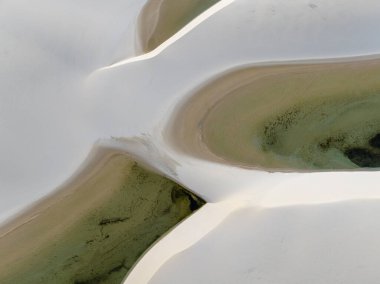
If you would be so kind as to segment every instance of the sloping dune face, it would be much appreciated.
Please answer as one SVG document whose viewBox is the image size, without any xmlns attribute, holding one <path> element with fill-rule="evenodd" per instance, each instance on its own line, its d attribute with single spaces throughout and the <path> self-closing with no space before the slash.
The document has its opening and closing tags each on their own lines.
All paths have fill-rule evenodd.
<svg viewBox="0 0 380 284">
<path fill-rule="evenodd" d="M 174 0 L 150 0 L 144 7 L 139 17 L 139 27 L 140 47 L 143 52 L 148 52 L 154 49 L 173 35 L 179 30 L 201 13 L 219 1 L 220 0 L 180 0 L 182 1 Z"/>
<path fill-rule="evenodd" d="M 271 170 L 338 170 L 342 169 L 375 168 L 380 167 L 380 80 L 380 60 L 354 60 L 350 62 L 288 65 L 282 66 L 250 67 L 231 72 L 203 87 L 184 106 L 175 119 L 172 136 L 181 143 L 180 148 L 191 154 L 228 163 Z"/>
<path fill-rule="evenodd" d="M 99 167 L 93 171 L 88 179 L 55 194 L 44 208 L 43 203 L 37 205 L 33 212 L 25 212 L 25 216 L 35 216 L 19 226 L 0 232 L 0 283 L 18 284 L 43 283 L 120 283 L 139 257 L 160 237 L 184 218 L 203 205 L 204 201 L 172 181 L 159 175 L 146 170 L 127 156 L 115 153 L 103 157 Z"/>
</svg>

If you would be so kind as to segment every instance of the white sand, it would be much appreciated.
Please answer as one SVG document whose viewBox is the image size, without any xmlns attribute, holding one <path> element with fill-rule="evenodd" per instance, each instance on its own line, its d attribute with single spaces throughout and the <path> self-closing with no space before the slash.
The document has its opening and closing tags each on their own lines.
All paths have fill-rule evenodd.
<svg viewBox="0 0 380 284">
<path fill-rule="evenodd" d="M 301 206 L 282 207 L 273 209 L 249 208 L 239 210 L 229 216 L 223 223 L 190 248 L 177 254 L 165 264 L 149 283 L 203 283 L 263 283 L 267 284 L 290 283 L 295 284 L 378 283 L 380 254 L 380 222 L 373 222 L 372 216 L 377 216 L 380 212 L 380 201 L 355 201 L 317 206 Z"/>
<path fill-rule="evenodd" d="M 237 0 L 219 10 L 204 15 L 203 19 L 157 52 L 131 61 L 124 60 L 133 56 L 136 18 L 145 1 L 134 0 L 106 2 L 102 1 L 65 1 L 39 0 L 31 5 L 27 0 L 13 0 L 0 3 L 0 135 L 0 220 L 4 220 L 58 187 L 76 171 L 96 141 L 113 137 L 129 137 L 145 135 L 147 142 L 138 146 L 122 141 L 109 143 L 120 149 L 133 149 L 139 157 L 196 192 L 210 202 L 218 204 L 226 216 L 235 205 L 238 211 L 224 222 L 204 216 L 207 226 L 200 227 L 195 239 L 187 240 L 194 225 L 191 218 L 167 236 L 175 236 L 177 245 L 164 245 L 165 252 L 151 250 L 130 275 L 135 283 L 145 283 L 165 261 L 183 249 L 188 251 L 166 263 L 153 278 L 154 282 L 174 283 L 184 272 L 176 267 L 189 268 L 186 280 L 194 283 L 196 277 L 231 280 L 238 275 L 243 282 L 272 283 L 282 277 L 282 283 L 326 283 L 358 283 L 357 277 L 366 276 L 364 283 L 373 283 L 374 269 L 379 259 L 369 249 L 377 250 L 379 235 L 376 201 L 365 201 L 380 198 L 380 190 L 377 186 L 380 174 L 376 172 L 365 173 L 275 174 L 234 168 L 184 156 L 169 146 L 163 136 L 163 130 L 177 104 L 203 83 L 230 68 L 249 63 L 355 56 L 380 53 L 380 38 L 378 34 L 380 3 L 374 0 L 358 1 L 296 1 Z M 304 253 L 311 239 L 315 240 L 312 252 Z M 236 265 L 218 264 L 228 256 Z M 280 260 L 276 258 L 282 250 L 288 251 Z M 301 263 L 300 269 L 290 270 L 296 263 Z M 292 220 L 300 225 L 297 229 L 291 224 Z M 250 262 L 256 270 L 248 271 Z M 355 199 L 353 202 L 332 203 Z M 259 214 L 259 207 L 267 208 Z M 328 251 L 337 256 L 328 257 Z M 147 270 L 153 264 L 155 269 Z M 273 234 L 278 238 L 270 239 Z"/>
</svg>

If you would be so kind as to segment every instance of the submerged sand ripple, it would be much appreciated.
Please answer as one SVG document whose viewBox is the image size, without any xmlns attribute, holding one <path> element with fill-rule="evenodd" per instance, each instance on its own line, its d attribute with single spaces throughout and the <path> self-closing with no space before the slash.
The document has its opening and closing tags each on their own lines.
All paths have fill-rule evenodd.
<svg viewBox="0 0 380 284">
<path fill-rule="evenodd" d="M 201 89 L 184 105 L 175 118 L 171 130 L 178 147 L 190 154 L 232 164 L 276 170 L 354 169 L 360 167 L 380 167 L 380 152 L 378 147 L 372 147 L 371 142 L 380 131 L 380 73 L 380 59 L 356 60 L 348 62 L 309 64 L 299 64 L 259 67 L 250 67 L 231 72 L 213 81 Z"/>
</svg>

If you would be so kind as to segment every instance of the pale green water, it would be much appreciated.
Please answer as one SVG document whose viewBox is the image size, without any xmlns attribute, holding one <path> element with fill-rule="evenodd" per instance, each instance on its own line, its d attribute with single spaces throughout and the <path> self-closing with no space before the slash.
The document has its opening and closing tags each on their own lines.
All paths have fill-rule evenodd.
<svg viewBox="0 0 380 284">
<path fill-rule="evenodd" d="M 20 259 L 0 263 L 0 284 L 41 284 L 46 283 L 63 284 L 74 283 L 78 284 L 97 283 L 120 283 L 136 261 L 152 243 L 191 213 L 203 205 L 204 201 L 192 194 L 182 187 L 163 177 L 145 170 L 125 156 L 119 155 L 111 160 L 101 171 L 105 176 L 99 174 L 84 184 L 68 199 L 63 200 L 60 205 L 49 208 L 45 213 L 6 236 L 9 243 L 10 248 L 1 247 L 6 240 L 0 238 L 0 248 L 2 260 L 7 259 L 16 250 L 26 242 L 31 244 L 28 250 L 23 250 Z M 91 192 L 91 186 L 95 190 L 108 190 L 112 187 L 112 194 L 107 198 L 79 215 L 75 215 L 79 206 L 86 206 L 86 201 L 90 203 L 91 197 L 81 196 L 81 191 Z M 43 242 L 34 242 L 40 237 L 56 230 L 55 238 L 48 238 Z M 67 218 L 74 218 L 78 218 L 72 225 L 70 221 L 62 229 L 61 224 Z M 106 179 L 120 179 L 116 184 Z M 108 174 L 107 170 L 113 174 Z"/>
<path fill-rule="evenodd" d="M 374 94 L 343 99 L 315 101 L 306 102 L 301 105 L 297 105 L 265 123 L 262 129 L 252 135 L 253 139 L 257 139 L 263 152 L 282 160 L 295 167 L 315 168 L 340 169 L 362 167 L 380 167 L 380 161 L 377 157 L 380 152 L 376 147 L 371 147 L 369 141 L 380 132 L 380 94 Z M 372 158 L 368 157 L 369 161 L 359 161 L 360 152 L 367 156 L 368 151 L 372 153 Z M 356 159 L 350 160 L 348 153 L 354 149 L 362 149 L 357 151 Z"/>
<path fill-rule="evenodd" d="M 363 167 L 380 167 L 380 148 L 369 142 L 380 133 L 380 65 L 378 60 L 360 62 L 279 66 L 247 69 L 247 73 L 251 72 L 252 79 L 224 96 L 222 100 L 215 104 L 202 120 L 201 133 L 204 142 L 213 153 L 234 164 L 239 164 L 276 170 L 284 170 L 353 169 Z"/>
</svg>

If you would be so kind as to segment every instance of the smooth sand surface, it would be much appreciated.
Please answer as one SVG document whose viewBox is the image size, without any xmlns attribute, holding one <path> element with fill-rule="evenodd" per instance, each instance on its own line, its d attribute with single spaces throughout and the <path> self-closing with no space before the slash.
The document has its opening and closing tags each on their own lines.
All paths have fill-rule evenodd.
<svg viewBox="0 0 380 284">
<path fill-rule="evenodd" d="M 126 155 L 106 151 L 98 153 L 96 167 L 87 170 L 68 186 L 39 203 L 2 229 L 0 240 L 0 283 L 119 283 L 141 255 L 150 245 L 180 221 L 204 204 L 202 200 L 175 183 L 157 174 L 145 170 Z"/>
<path fill-rule="evenodd" d="M 154 49 L 174 34 L 202 12 L 220 0 L 180 0 L 182 1 L 174 0 L 150 0 L 145 5 L 140 14 L 138 27 L 140 43 L 140 49 L 144 52 L 148 52 Z"/>
<path fill-rule="evenodd" d="M 271 170 L 289 170 L 354 169 L 360 167 L 380 167 L 379 147 L 368 142 L 380 132 L 380 80 L 380 59 L 356 60 L 350 62 L 299 64 L 242 68 L 228 73 L 213 81 L 195 92 L 191 98 L 185 102 L 174 118 L 170 130 L 173 143 L 188 154 L 216 161 Z"/>
<path fill-rule="evenodd" d="M 190 248 L 179 253 L 163 265 L 160 271 L 151 279 L 150 284 L 162 284 L 173 283 L 190 284 L 229 283 L 250 284 L 254 283 L 273 284 L 291 283 L 296 284 L 322 284 L 355 283 L 377 284 L 379 275 L 378 266 L 380 259 L 380 224 L 374 217 L 380 214 L 379 200 L 361 200 L 312 206 L 293 206 L 268 209 L 258 208 L 247 208 L 239 210 L 230 215 L 226 220 L 201 240 Z"/>
</svg>

